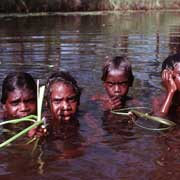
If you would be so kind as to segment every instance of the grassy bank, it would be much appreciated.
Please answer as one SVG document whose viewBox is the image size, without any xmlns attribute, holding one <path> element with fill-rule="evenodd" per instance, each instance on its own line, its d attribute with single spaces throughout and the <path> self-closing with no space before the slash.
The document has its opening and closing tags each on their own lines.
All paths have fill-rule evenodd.
<svg viewBox="0 0 180 180">
<path fill-rule="evenodd" d="M 180 0 L 1 0 L 0 3 L 0 13 L 18 13 L 16 12 L 22 13 L 27 12 L 25 13 L 34 12 L 58 12 L 79 11 L 89 11 L 110 10 L 141 10 L 162 9 L 180 9 Z"/>
</svg>

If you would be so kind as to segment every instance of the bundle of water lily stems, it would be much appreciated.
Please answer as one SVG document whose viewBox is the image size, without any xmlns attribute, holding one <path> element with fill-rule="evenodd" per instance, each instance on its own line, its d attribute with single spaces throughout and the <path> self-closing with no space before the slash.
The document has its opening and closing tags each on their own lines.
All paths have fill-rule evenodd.
<svg viewBox="0 0 180 180">
<path fill-rule="evenodd" d="M 15 135 L 4 142 L 0 144 L 0 148 L 4 147 L 8 145 L 12 142 L 14 141 L 18 138 L 24 135 L 32 129 L 35 128 L 41 124 L 45 123 L 41 116 L 42 112 L 42 105 L 44 96 L 45 86 L 43 86 L 39 87 L 39 79 L 37 82 L 37 115 L 30 115 L 22 118 L 16 119 L 5 121 L 0 123 L 0 126 L 7 124 L 15 124 L 27 121 L 30 122 L 34 123 L 23 130 L 19 132 Z"/>
<path fill-rule="evenodd" d="M 128 116 L 131 118 L 135 125 L 136 125 L 142 128 L 149 130 L 166 130 L 171 128 L 175 126 L 177 124 L 171 121 L 170 120 L 155 116 L 150 115 L 150 114 L 138 111 L 136 110 L 139 109 L 146 109 L 146 110 L 150 108 L 140 107 L 133 107 L 131 108 L 125 108 L 117 110 L 112 110 L 111 112 L 114 114 Z M 140 124 L 135 121 L 139 118 L 144 118 L 142 119 L 153 121 L 161 124 L 166 126 L 167 127 L 158 128 L 154 128 L 146 127 Z"/>
</svg>

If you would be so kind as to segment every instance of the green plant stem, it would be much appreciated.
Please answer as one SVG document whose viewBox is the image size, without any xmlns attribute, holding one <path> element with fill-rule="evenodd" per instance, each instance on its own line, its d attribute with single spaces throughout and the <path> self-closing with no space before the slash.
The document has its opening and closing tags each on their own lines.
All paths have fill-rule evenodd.
<svg viewBox="0 0 180 180">
<path fill-rule="evenodd" d="M 7 145 L 21 136 L 25 134 L 32 129 L 43 123 L 42 119 L 41 121 L 37 121 L 32 125 L 26 128 L 20 132 L 15 135 L 4 142 L 0 144 L 0 148 L 1 148 Z"/>
<path fill-rule="evenodd" d="M 42 109 L 43 97 L 44 99 L 45 86 L 41 86 L 39 89 L 37 96 L 38 94 L 38 102 L 37 117 L 37 121 L 40 121 L 41 119 Z"/>
<path fill-rule="evenodd" d="M 171 126 L 170 126 L 162 128 L 151 128 L 145 127 L 139 124 L 134 120 L 133 119 L 134 124 L 139 127 L 147 130 L 156 131 L 160 131 L 167 130 L 171 128 L 173 127 Z"/>
<path fill-rule="evenodd" d="M 0 126 L 3 125 L 11 123 L 9 124 L 15 124 L 20 122 L 27 121 L 36 122 L 34 121 L 38 118 L 37 117 L 36 115 L 28 115 L 30 116 L 22 117 L 24 118 L 10 120 L 4 121 L 0 123 Z"/>
<path fill-rule="evenodd" d="M 135 114 L 136 116 L 147 119 L 152 120 L 156 122 L 164 124 L 164 125 L 171 126 L 171 127 L 176 125 L 177 124 L 167 119 L 162 118 L 154 116 L 150 116 L 150 115 L 139 112 L 135 110 L 131 110 L 131 112 Z"/>
<path fill-rule="evenodd" d="M 14 124 L 25 121 L 29 121 L 34 122 L 34 123 L 18 133 L 4 142 L 0 144 L 0 148 L 1 148 L 7 145 L 23 135 L 27 133 L 27 132 L 41 124 L 45 123 L 44 122 L 41 118 L 42 110 L 42 106 L 44 95 L 45 90 L 45 86 L 43 86 L 39 87 L 39 79 L 37 82 L 37 103 L 38 101 L 37 108 L 37 116 L 35 115 L 31 115 L 18 119 L 11 120 L 2 122 L 1 124 L 0 122 L 0 125 L 9 124 L 9 123 Z M 37 142 L 38 144 L 38 141 Z"/>
<path fill-rule="evenodd" d="M 136 106 L 138 107 L 125 108 L 113 110 L 111 110 L 111 113 L 121 115 L 129 116 L 129 112 L 132 110 L 141 109 L 149 110 L 150 112 L 150 108 L 144 107 L 140 107 Z M 127 113 L 123 112 L 125 111 L 129 111 Z"/>
<path fill-rule="evenodd" d="M 16 124 L 22 122 L 28 121 L 33 122 L 35 122 L 35 120 L 26 118 L 26 119 L 12 120 L 5 121 L 0 123 L 0 127 L 1 125 L 10 124 Z"/>
<path fill-rule="evenodd" d="M 133 107 L 131 108 L 125 108 L 116 110 L 112 110 L 111 113 L 119 115 L 129 116 L 132 119 L 133 123 L 139 127 L 144 128 L 142 129 L 153 130 L 166 130 L 171 128 L 175 126 L 177 124 L 171 121 L 170 120 L 155 116 L 152 116 L 147 113 L 143 113 L 136 110 L 139 109 L 148 109 L 150 108 L 142 107 Z M 147 119 L 150 120 L 166 125 L 168 127 L 158 128 L 151 128 L 145 127 L 137 123 L 135 118 L 132 116 L 133 114 L 138 117 L 141 118 Z M 126 113 L 122 111 L 124 111 L 129 111 Z"/>
</svg>

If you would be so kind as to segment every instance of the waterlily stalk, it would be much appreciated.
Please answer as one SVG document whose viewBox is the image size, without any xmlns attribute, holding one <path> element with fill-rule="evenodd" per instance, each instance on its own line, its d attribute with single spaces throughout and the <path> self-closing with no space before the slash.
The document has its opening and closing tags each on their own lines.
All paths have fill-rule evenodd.
<svg viewBox="0 0 180 180">
<path fill-rule="evenodd" d="M 10 124 L 15 124 L 25 121 L 35 122 L 37 120 L 34 120 L 38 118 L 37 117 L 36 115 L 28 115 L 30 116 L 22 117 L 24 118 L 10 120 L 4 121 L 0 123 L 0 127 L 1 125 Z"/>
<path fill-rule="evenodd" d="M 135 125 L 139 127 L 147 130 L 156 131 L 162 131 L 167 130 L 173 127 L 174 126 L 170 126 L 161 128 L 151 128 L 143 126 L 135 121 L 133 121 Z"/>
<path fill-rule="evenodd" d="M 174 126 L 177 124 L 167 119 L 161 118 L 162 117 L 153 116 L 149 115 L 146 113 L 139 112 L 135 110 L 130 111 L 135 114 L 137 116 L 142 118 L 151 120 L 165 125 L 170 126 Z"/>
<path fill-rule="evenodd" d="M 15 135 L 4 142 L 0 144 L 0 148 L 1 148 L 9 144 L 18 138 L 22 136 L 28 132 L 32 129 L 43 123 L 42 119 L 41 121 L 36 121 L 35 123 L 21 131 Z"/>
<path fill-rule="evenodd" d="M 37 81 L 37 116 L 35 115 L 31 115 L 18 119 L 11 120 L 0 123 L 0 125 L 9 124 L 14 124 L 25 121 L 29 121 L 33 122 L 33 124 L 21 131 L 15 135 L 4 142 L 0 144 L 0 148 L 1 148 L 8 145 L 9 144 L 18 138 L 24 135 L 32 129 L 35 128 L 41 124 L 45 123 L 44 122 L 41 118 L 42 109 L 42 105 L 44 96 L 45 86 L 43 86 L 39 88 L 39 81 Z"/>
<path fill-rule="evenodd" d="M 37 111 L 37 121 L 40 121 L 41 120 L 42 110 L 42 105 L 44 96 L 45 86 L 41 86 L 39 89 L 39 93 L 38 96 L 39 94 L 38 98 Z"/>
<path fill-rule="evenodd" d="M 155 116 L 150 115 L 147 113 L 145 113 L 137 111 L 137 109 L 148 109 L 150 108 L 140 107 L 134 107 L 132 108 L 125 108 L 117 110 L 113 110 L 111 111 L 113 114 L 122 115 L 128 116 L 133 120 L 134 124 L 142 128 L 149 130 L 166 130 L 171 128 L 175 126 L 177 124 L 171 121 L 170 120 Z M 135 115 L 137 117 L 142 118 L 156 122 L 160 123 L 161 124 L 165 125 L 168 127 L 158 128 L 151 128 L 143 126 L 137 123 L 137 122 L 134 117 L 134 116 L 131 115 Z M 129 111 L 126 113 L 122 111 L 124 111 Z"/>
<path fill-rule="evenodd" d="M 131 108 L 125 108 L 113 110 L 111 110 L 111 113 L 119 115 L 122 115 L 129 116 L 129 112 L 132 110 L 141 109 L 149 110 L 150 112 L 150 108 L 144 107 L 133 107 Z M 128 112 L 123 112 L 126 111 Z"/>
</svg>

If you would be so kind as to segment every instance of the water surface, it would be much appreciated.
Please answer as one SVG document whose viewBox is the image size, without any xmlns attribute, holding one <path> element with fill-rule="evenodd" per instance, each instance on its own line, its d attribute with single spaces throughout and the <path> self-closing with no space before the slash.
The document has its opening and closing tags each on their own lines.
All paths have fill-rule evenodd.
<svg viewBox="0 0 180 180">
<path fill-rule="evenodd" d="M 24 70 L 32 74 L 35 79 L 40 79 L 42 84 L 45 82 L 48 76 L 52 71 L 60 69 L 66 69 L 75 76 L 79 84 L 83 89 L 79 114 L 80 128 L 77 136 L 69 141 L 58 141 L 54 144 L 47 144 L 46 147 L 39 147 L 36 152 L 32 155 L 32 145 L 28 146 L 18 142 L 0 152 L 1 161 L 0 166 L 0 177 L 3 179 L 49 179 L 74 180 L 83 179 L 87 180 L 94 179 L 101 180 L 134 179 L 178 179 L 180 176 L 179 170 L 180 164 L 178 160 L 180 151 L 178 130 L 171 133 L 153 132 L 145 130 L 122 121 L 120 117 L 102 112 L 102 110 L 98 105 L 90 100 L 90 97 L 98 92 L 104 92 L 100 78 L 102 65 L 108 56 L 126 55 L 132 63 L 135 80 L 133 86 L 130 91 L 130 95 L 134 96 L 140 100 L 144 106 L 150 106 L 152 97 L 158 96 L 163 89 L 160 82 L 160 71 L 162 61 L 170 54 L 180 51 L 180 12 L 138 12 L 136 13 L 107 13 L 92 15 L 57 15 L 37 17 L 5 17 L 0 19 L 0 84 L 8 72 L 15 70 Z"/>
</svg>

